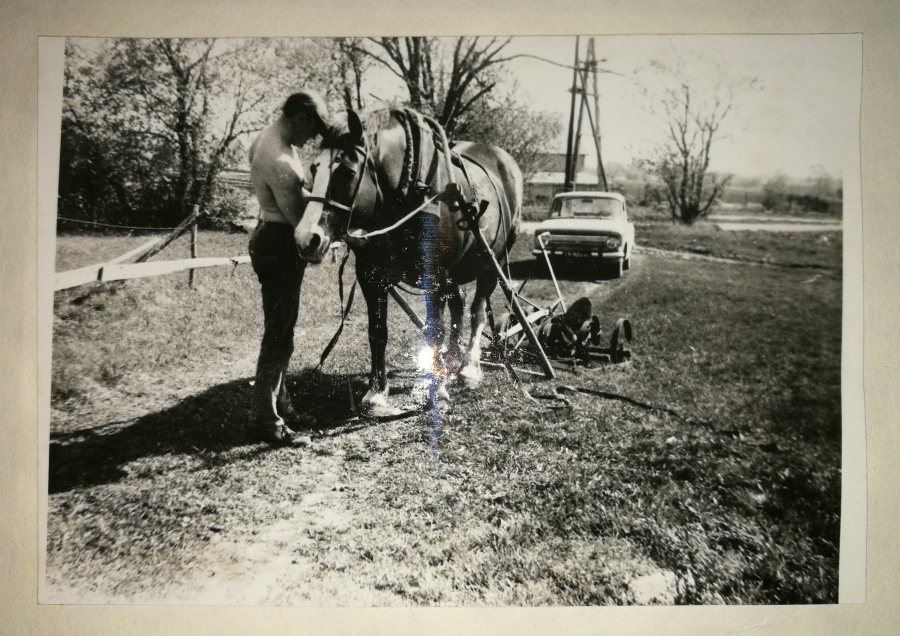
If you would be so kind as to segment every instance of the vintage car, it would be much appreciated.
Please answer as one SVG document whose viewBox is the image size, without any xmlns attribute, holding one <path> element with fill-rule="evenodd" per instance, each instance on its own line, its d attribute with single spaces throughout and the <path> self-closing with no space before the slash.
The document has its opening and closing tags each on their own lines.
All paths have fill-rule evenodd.
<svg viewBox="0 0 900 636">
<path fill-rule="evenodd" d="M 564 257 L 568 259 L 585 257 L 610 268 L 612 275 L 620 276 L 624 270 L 629 269 L 634 245 L 634 226 L 628 219 L 625 198 L 617 193 L 586 191 L 561 193 L 556 195 L 551 204 L 549 217 L 535 229 L 533 254 L 542 262 L 544 258 L 544 248 L 550 257 Z"/>
</svg>

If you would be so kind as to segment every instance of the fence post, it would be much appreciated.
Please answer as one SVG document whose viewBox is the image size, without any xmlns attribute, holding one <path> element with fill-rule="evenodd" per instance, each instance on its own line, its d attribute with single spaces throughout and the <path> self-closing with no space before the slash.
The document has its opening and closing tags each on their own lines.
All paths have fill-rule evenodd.
<svg viewBox="0 0 900 636">
<path fill-rule="evenodd" d="M 195 205 L 192 214 L 186 218 L 168 235 L 149 251 L 137 259 L 137 262 L 145 262 L 157 254 L 179 237 L 188 229 L 191 224 L 197 221 L 203 216 L 199 210 L 199 206 Z"/>
<path fill-rule="evenodd" d="M 197 258 L 198 222 L 195 220 L 191 227 L 191 242 L 190 246 L 191 258 L 193 259 Z M 189 269 L 189 288 L 193 289 L 194 283 L 195 269 Z"/>
</svg>

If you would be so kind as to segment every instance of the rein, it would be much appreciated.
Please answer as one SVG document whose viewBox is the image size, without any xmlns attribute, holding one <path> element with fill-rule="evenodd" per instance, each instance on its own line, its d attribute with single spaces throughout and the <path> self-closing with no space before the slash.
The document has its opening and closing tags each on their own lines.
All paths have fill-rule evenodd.
<svg viewBox="0 0 900 636">
<path fill-rule="evenodd" d="M 438 193 L 427 200 L 421 205 L 390 226 L 377 230 L 371 231 L 367 231 L 360 229 L 347 233 L 346 236 L 352 239 L 366 239 L 391 232 L 404 224 L 424 210 L 426 213 L 440 216 L 439 212 L 425 210 L 425 208 L 436 200 L 442 197 L 443 193 Z"/>
<path fill-rule="evenodd" d="M 348 317 L 353 305 L 354 296 L 358 281 L 355 278 L 350 290 L 347 301 L 346 306 L 343 306 L 344 300 L 344 294 L 343 275 L 345 267 L 350 255 L 350 250 L 348 249 L 341 262 L 338 273 L 339 291 L 339 297 L 342 307 L 341 320 L 340 325 L 331 339 L 321 353 L 319 362 L 315 368 L 320 369 L 336 345 L 343 330 L 347 317 Z"/>
</svg>

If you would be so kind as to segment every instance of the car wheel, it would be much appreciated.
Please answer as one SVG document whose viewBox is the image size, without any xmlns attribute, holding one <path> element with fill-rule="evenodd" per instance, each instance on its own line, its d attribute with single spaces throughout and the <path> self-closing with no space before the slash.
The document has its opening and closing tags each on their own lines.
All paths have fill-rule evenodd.
<svg viewBox="0 0 900 636">
<path fill-rule="evenodd" d="M 630 254 L 628 254 L 628 256 L 623 260 L 622 265 L 622 269 L 625 271 L 630 270 L 631 263 L 630 262 Z"/>
<path fill-rule="evenodd" d="M 622 276 L 624 268 L 624 260 L 620 260 L 610 265 L 609 268 L 610 278 L 618 278 Z"/>
</svg>

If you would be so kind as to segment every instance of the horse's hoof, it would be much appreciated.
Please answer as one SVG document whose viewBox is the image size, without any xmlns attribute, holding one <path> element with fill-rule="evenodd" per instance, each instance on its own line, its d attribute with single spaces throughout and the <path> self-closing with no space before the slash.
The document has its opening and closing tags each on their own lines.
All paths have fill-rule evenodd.
<svg viewBox="0 0 900 636">
<path fill-rule="evenodd" d="M 468 365 L 459 372 L 458 376 L 462 381 L 465 387 L 469 389 L 473 389 L 478 387 L 483 379 L 483 373 L 480 368 L 480 366 L 474 365 Z"/>
<path fill-rule="evenodd" d="M 370 390 L 363 399 L 360 406 L 363 414 L 370 417 L 389 417 L 401 414 L 402 410 L 391 405 L 388 401 L 386 393 L 375 393 Z"/>
<path fill-rule="evenodd" d="M 451 403 L 449 393 L 444 385 L 440 385 L 430 392 L 426 404 L 427 410 L 435 410 L 439 412 L 447 412 L 451 407 Z"/>
<path fill-rule="evenodd" d="M 445 401 L 449 403 L 450 401 L 450 396 L 445 384 L 441 384 L 434 389 L 434 398 L 440 401 L 441 400 Z"/>
</svg>

